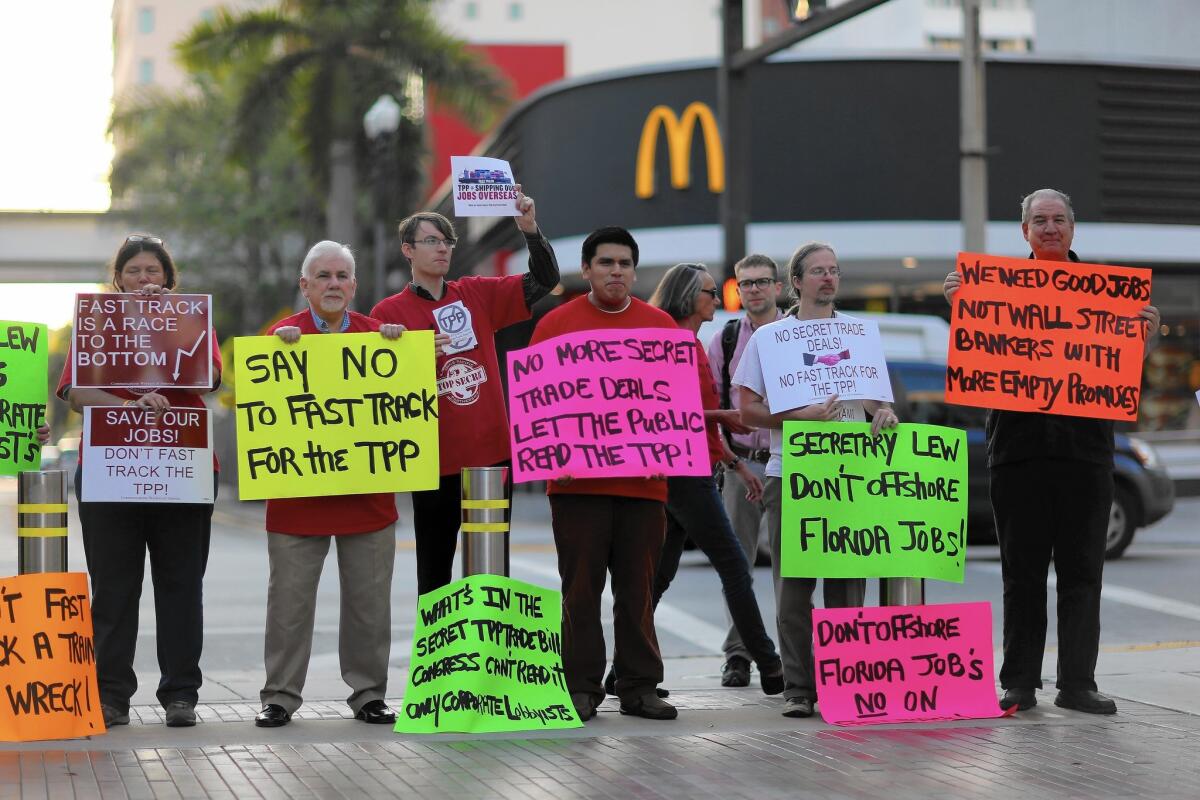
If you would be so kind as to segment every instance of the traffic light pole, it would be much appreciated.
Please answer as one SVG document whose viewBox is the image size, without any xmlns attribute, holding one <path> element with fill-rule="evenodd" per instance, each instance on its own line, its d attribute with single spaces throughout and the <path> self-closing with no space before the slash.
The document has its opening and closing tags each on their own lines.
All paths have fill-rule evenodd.
<svg viewBox="0 0 1200 800">
<path fill-rule="evenodd" d="M 791 28 L 749 49 L 744 48 L 744 0 L 722 0 L 723 35 L 721 64 L 718 73 L 718 113 L 726 154 L 726 187 L 719 199 L 719 219 L 723 232 L 724 278 L 733 278 L 733 264 L 747 253 L 746 227 L 749 221 L 750 175 L 749 126 L 746 70 L 777 52 L 882 4 L 888 0 L 850 0 L 833 8 L 814 7 L 814 13 Z"/>
</svg>

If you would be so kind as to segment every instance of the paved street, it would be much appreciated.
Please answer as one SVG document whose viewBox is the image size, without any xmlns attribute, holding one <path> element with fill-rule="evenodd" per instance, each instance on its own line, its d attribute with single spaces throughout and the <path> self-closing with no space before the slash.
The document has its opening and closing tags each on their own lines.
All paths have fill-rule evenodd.
<svg viewBox="0 0 1200 800">
<path fill-rule="evenodd" d="M 337 574 L 329 567 L 322 588 L 306 705 L 288 728 L 270 731 L 252 727 L 262 675 L 262 637 L 266 560 L 261 531 L 262 504 L 220 500 L 206 590 L 206 681 L 199 710 L 202 724 L 190 730 L 166 730 L 154 701 L 153 607 L 145 597 L 137 667 L 144 684 L 134 699 L 133 724 L 92 740 L 0 746 L 0 797 L 368 797 L 398 795 L 424 797 L 999 797 L 1200 797 L 1200 768 L 1195 763 L 1200 727 L 1200 499 L 1183 500 L 1167 520 L 1140 533 L 1124 559 L 1107 564 L 1100 687 L 1121 698 L 1119 715 L 1104 720 L 1054 708 L 1052 686 L 1039 694 L 1039 707 L 1013 719 L 846 729 L 778 716 L 779 699 L 765 697 L 755 689 L 727 690 L 717 686 L 724 623 L 718 581 L 701 556 L 690 552 L 657 617 L 670 688 L 682 714 L 677 722 L 657 723 L 622 717 L 611 699 L 585 728 L 567 732 L 490 736 L 403 737 L 350 720 L 336 657 Z M 513 576 L 548 586 L 556 581 L 545 500 L 523 493 L 517 497 L 513 549 Z M 403 691 L 414 609 L 412 531 L 406 528 L 398 538 L 391 687 L 394 700 Z M 973 548 L 964 585 L 928 583 L 929 602 L 992 601 L 999 631 L 998 553 L 992 546 Z M 11 480 L 0 482 L 0 569 L 15 573 L 14 490 Z M 756 586 L 765 615 L 773 614 L 767 569 L 756 570 Z M 70 553 L 72 569 L 84 569 L 73 511 Z M 1053 679 L 1053 621 L 1044 673 Z"/>
</svg>

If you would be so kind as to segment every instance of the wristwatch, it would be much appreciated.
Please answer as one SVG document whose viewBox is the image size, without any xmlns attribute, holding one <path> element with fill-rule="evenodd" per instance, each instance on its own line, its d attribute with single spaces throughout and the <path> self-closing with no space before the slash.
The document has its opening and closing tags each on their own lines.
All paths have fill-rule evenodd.
<svg viewBox="0 0 1200 800">
<path fill-rule="evenodd" d="M 731 470 L 735 470 L 742 461 L 740 457 L 735 454 L 732 459 L 732 460 L 727 463 L 726 467 Z"/>
</svg>

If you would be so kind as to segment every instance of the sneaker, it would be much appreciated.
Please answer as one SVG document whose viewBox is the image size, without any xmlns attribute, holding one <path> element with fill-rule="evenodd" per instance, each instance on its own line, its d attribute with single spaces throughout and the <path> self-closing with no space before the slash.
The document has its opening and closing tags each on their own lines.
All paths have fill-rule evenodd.
<svg viewBox="0 0 1200 800">
<path fill-rule="evenodd" d="M 785 699 L 783 706 L 782 715 L 786 717 L 797 718 L 807 718 L 813 716 L 814 712 L 814 703 L 812 699 L 805 697 L 791 697 Z"/>
<path fill-rule="evenodd" d="M 678 712 L 674 706 L 666 702 L 654 692 L 650 691 L 636 697 L 622 700 L 620 706 L 620 714 L 636 716 L 656 720 L 673 720 L 677 718 Z"/>
<path fill-rule="evenodd" d="M 129 724 L 129 716 L 128 711 L 121 712 L 114 707 L 106 704 L 101 704 L 102 715 L 106 728 L 111 728 L 115 726 Z"/>
<path fill-rule="evenodd" d="M 737 656 L 732 656 L 727 660 L 722 668 L 721 685 L 725 687 L 745 687 L 749 685 L 750 679 L 750 664 L 747 659 Z"/>
<path fill-rule="evenodd" d="M 190 727 L 196 725 L 197 719 L 194 704 L 184 700 L 177 700 L 169 703 L 165 708 L 165 723 L 167 727 Z"/>
</svg>

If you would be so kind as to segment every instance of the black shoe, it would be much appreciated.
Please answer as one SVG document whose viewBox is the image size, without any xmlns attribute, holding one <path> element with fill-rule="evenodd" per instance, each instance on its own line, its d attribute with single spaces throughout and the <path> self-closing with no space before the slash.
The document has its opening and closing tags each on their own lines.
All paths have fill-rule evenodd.
<svg viewBox="0 0 1200 800">
<path fill-rule="evenodd" d="M 750 682 L 750 664 L 747 659 L 737 656 L 731 656 L 722 667 L 721 685 L 725 687 L 747 687 Z"/>
<path fill-rule="evenodd" d="M 355 719 L 371 724 L 395 724 L 396 720 L 395 712 L 387 706 L 383 700 L 372 700 L 362 706 L 355 715 Z"/>
<path fill-rule="evenodd" d="M 1035 690 L 1031 688 L 1007 688 L 999 702 L 999 705 L 1002 710 L 1007 710 L 1015 705 L 1019 711 L 1029 710 L 1037 704 Z"/>
<path fill-rule="evenodd" d="M 1091 714 L 1115 714 L 1117 709 L 1114 701 L 1094 690 L 1060 690 L 1055 699 L 1055 705 L 1060 707 L 1079 711 Z"/>
<path fill-rule="evenodd" d="M 120 711 L 115 707 L 105 704 L 101 704 L 102 715 L 106 728 L 111 728 L 116 726 L 129 724 L 129 716 L 128 711 Z"/>
<path fill-rule="evenodd" d="M 571 698 L 575 711 L 580 722 L 586 722 L 591 719 L 596 715 L 596 707 L 590 694 L 584 693 L 573 693 Z"/>
<path fill-rule="evenodd" d="M 270 728 L 279 727 L 289 724 L 292 715 L 281 706 L 276 704 L 267 704 L 262 709 L 255 717 L 255 727 Z"/>
<path fill-rule="evenodd" d="M 615 669 L 610 669 L 605 678 L 603 684 L 604 691 L 607 695 L 618 696 L 615 687 L 616 680 Z M 670 696 L 669 690 L 662 688 L 656 688 L 655 691 L 659 698 L 666 698 Z"/>
<path fill-rule="evenodd" d="M 639 696 L 621 701 L 620 708 L 620 714 L 631 715 L 656 720 L 673 720 L 677 718 L 678 712 L 674 706 L 666 702 L 653 692 L 647 692 Z"/>
<path fill-rule="evenodd" d="M 192 727 L 198 722 L 194 704 L 185 700 L 177 700 L 169 703 L 165 708 L 165 726 L 170 727 Z"/>
<path fill-rule="evenodd" d="M 769 695 L 776 695 L 781 694 L 784 690 L 784 677 L 782 664 L 780 663 L 766 669 L 759 668 L 760 680 L 760 685 L 764 694 Z"/>
<path fill-rule="evenodd" d="M 782 716 L 793 718 L 808 718 L 813 716 L 814 712 L 814 703 L 812 699 L 805 697 L 791 697 L 785 699 L 782 711 Z"/>
</svg>

